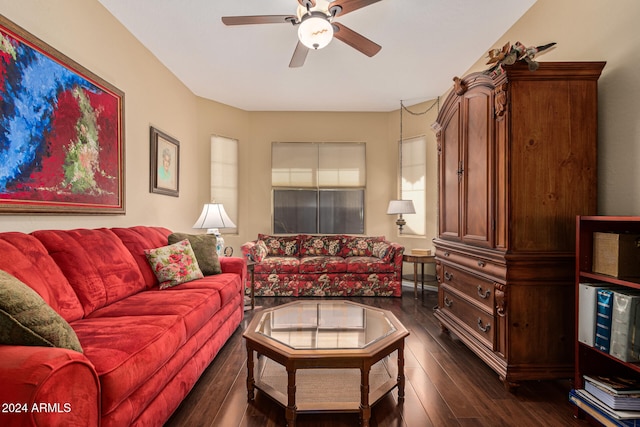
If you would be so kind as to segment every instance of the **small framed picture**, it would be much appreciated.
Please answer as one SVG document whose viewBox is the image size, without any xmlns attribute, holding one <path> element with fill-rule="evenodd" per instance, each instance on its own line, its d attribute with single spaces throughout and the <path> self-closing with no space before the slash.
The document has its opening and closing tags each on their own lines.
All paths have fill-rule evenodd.
<svg viewBox="0 0 640 427">
<path fill-rule="evenodd" d="M 150 192 L 179 197 L 179 141 L 154 127 L 150 127 Z"/>
</svg>

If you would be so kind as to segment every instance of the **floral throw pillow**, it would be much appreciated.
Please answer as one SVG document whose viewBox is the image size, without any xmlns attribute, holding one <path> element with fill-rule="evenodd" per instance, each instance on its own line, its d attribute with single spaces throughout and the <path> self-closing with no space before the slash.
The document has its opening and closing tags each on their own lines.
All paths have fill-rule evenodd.
<svg viewBox="0 0 640 427">
<path fill-rule="evenodd" d="M 298 246 L 298 240 L 297 236 L 274 236 L 259 234 L 258 239 L 264 242 L 268 251 L 268 255 L 273 256 L 298 256 L 299 249 Z"/>
<path fill-rule="evenodd" d="M 189 240 L 200 269 L 205 276 L 218 274 L 222 273 L 221 267 L 216 248 L 217 237 L 212 234 L 205 234 L 195 235 L 183 233 L 173 233 L 168 236 L 168 243 L 173 244 L 185 239 Z"/>
<path fill-rule="evenodd" d="M 264 241 L 260 240 L 259 239 L 253 247 L 252 247 L 250 251 L 251 259 L 256 262 L 260 262 L 267 256 L 268 252 L 268 250 Z"/>
<path fill-rule="evenodd" d="M 385 242 L 376 242 L 373 244 L 372 255 L 375 257 L 380 259 L 384 261 L 389 261 L 391 253 L 391 245 Z"/>
<path fill-rule="evenodd" d="M 160 284 L 160 289 L 166 289 L 187 282 L 204 277 L 200 269 L 189 240 L 185 239 L 171 245 L 154 249 L 146 250 L 144 252 Z"/>
</svg>

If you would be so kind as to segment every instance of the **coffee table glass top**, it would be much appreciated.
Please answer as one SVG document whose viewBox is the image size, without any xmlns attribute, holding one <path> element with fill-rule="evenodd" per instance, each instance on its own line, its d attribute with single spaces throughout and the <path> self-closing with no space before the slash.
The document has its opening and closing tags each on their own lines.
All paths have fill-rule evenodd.
<svg viewBox="0 0 640 427">
<path fill-rule="evenodd" d="M 293 349 L 362 349 L 393 333 L 397 330 L 382 310 L 345 301 L 326 301 L 304 301 L 287 304 L 264 312 L 256 327 L 255 332 L 285 345 Z"/>
</svg>

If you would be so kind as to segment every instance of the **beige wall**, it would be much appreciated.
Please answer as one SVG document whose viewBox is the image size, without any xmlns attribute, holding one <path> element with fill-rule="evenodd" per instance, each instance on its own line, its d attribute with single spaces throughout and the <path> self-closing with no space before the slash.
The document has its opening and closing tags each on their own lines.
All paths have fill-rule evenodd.
<svg viewBox="0 0 640 427">
<path fill-rule="evenodd" d="M 176 230 L 189 231 L 203 203 L 209 200 L 209 141 L 212 134 L 235 138 L 240 142 L 240 176 L 239 235 L 226 237 L 237 251 L 241 242 L 255 238 L 257 232 L 270 232 L 270 145 L 272 141 L 367 141 L 368 180 L 366 230 L 367 234 L 383 234 L 410 247 L 429 247 L 436 228 L 436 159 L 435 139 L 430 127 L 437 113 L 435 109 L 423 116 L 402 115 L 404 138 L 426 134 L 428 142 L 428 181 L 434 184 L 428 191 L 428 238 L 397 237 L 393 218 L 385 214 L 388 200 L 397 196 L 397 142 L 399 138 L 399 112 L 370 113 L 247 112 L 195 96 L 131 35 L 95 0 L 0 0 L 1 13 L 125 92 L 126 170 L 126 216 L 0 216 L 0 231 L 109 226 L 160 225 Z M 633 0 L 606 2 L 599 0 L 540 0 L 494 46 L 501 46 L 505 41 L 541 44 L 556 40 L 558 47 L 542 56 L 540 60 L 604 60 L 608 62 L 600 82 L 600 214 L 640 214 L 640 174 L 636 165 L 640 163 L 640 122 L 637 117 L 640 110 L 640 82 L 635 77 L 635 69 L 640 59 L 640 48 L 634 19 L 640 15 L 640 2 Z M 177 138 L 181 144 L 181 167 L 180 198 L 149 193 L 149 125 L 155 126 Z M 412 111 L 425 111 L 430 101 L 410 107 Z M 483 57 L 470 70 L 485 69 Z"/>
</svg>

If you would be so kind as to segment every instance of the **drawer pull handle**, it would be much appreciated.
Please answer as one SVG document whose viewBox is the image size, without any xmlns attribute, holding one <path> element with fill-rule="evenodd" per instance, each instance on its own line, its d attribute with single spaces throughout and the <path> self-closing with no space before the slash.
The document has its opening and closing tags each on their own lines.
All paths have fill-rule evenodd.
<svg viewBox="0 0 640 427">
<path fill-rule="evenodd" d="M 453 305 L 453 301 L 449 299 L 445 295 L 444 299 L 444 303 L 447 307 L 451 307 Z"/>
<path fill-rule="evenodd" d="M 490 330 L 490 324 L 486 324 L 486 326 L 483 326 L 482 320 L 483 319 L 479 318 L 478 319 L 477 325 L 479 330 L 486 333 L 487 332 Z"/>
<path fill-rule="evenodd" d="M 445 271 L 444 275 L 445 279 L 445 280 L 449 280 L 449 281 L 453 279 L 453 274 Z"/>
<path fill-rule="evenodd" d="M 478 261 L 477 263 L 479 267 L 484 268 L 486 265 L 487 264 L 483 261 Z"/>
<path fill-rule="evenodd" d="M 450 255 L 450 253 L 446 251 L 445 250 L 444 255 L 445 257 L 449 257 Z"/>
<path fill-rule="evenodd" d="M 478 284 L 477 290 L 478 296 L 484 299 L 486 299 L 489 297 L 490 293 L 490 289 L 488 289 L 485 291 L 483 291 L 482 287 L 479 285 Z"/>
</svg>

